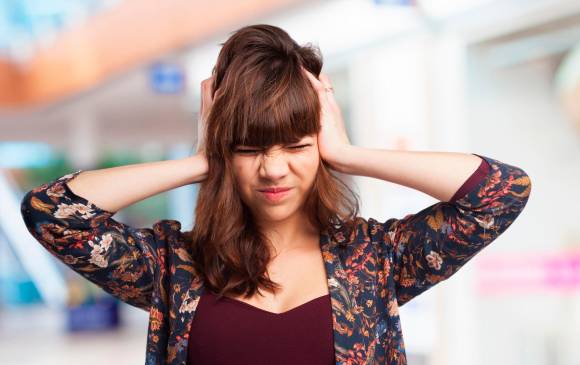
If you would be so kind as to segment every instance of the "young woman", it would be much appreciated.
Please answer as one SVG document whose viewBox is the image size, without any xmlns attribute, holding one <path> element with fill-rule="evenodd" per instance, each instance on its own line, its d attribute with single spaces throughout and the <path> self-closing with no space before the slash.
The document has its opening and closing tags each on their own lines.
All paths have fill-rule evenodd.
<svg viewBox="0 0 580 365">
<path fill-rule="evenodd" d="M 146 358 L 146 364 L 406 364 L 406 356 L 397 308 L 450 276 L 505 231 L 525 208 L 531 189 L 530 178 L 522 169 L 476 153 L 397 151 L 351 145 L 328 77 L 321 73 L 322 59 L 314 47 L 297 45 L 284 30 L 267 24 L 242 27 L 224 43 L 211 77 L 202 83 L 202 119 L 197 153 L 187 158 L 71 173 L 29 191 L 22 200 L 22 215 L 31 234 L 58 259 L 117 298 L 150 313 Z M 406 186 L 436 197 L 440 201 L 416 213 L 382 222 L 358 216 L 358 198 L 331 170 L 346 174 L 367 176 Z M 135 228 L 112 219 L 116 211 L 152 195 L 190 183 L 201 183 L 192 231 L 183 231 L 178 220 L 160 220 L 150 228 Z"/>
</svg>

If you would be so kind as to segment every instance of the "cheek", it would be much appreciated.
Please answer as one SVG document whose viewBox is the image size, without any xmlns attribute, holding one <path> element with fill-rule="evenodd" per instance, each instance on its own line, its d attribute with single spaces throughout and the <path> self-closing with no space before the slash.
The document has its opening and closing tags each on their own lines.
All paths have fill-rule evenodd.
<svg viewBox="0 0 580 365">
<path fill-rule="evenodd" d="M 309 166 L 309 171 L 311 175 L 315 175 L 317 172 L 321 162 L 319 154 L 317 148 L 309 157 L 307 162 L 308 168 Z"/>
<path fill-rule="evenodd" d="M 320 161 L 318 155 L 319 154 L 313 154 L 308 156 L 300 161 L 301 178 L 305 187 L 305 188 L 309 188 L 315 180 L 320 165 Z"/>
<path fill-rule="evenodd" d="M 247 195 L 247 193 L 250 188 L 251 184 L 251 180 L 250 167 L 246 164 L 242 162 L 234 160 L 232 165 L 233 167 L 233 171 L 236 185 L 241 195 Z"/>
</svg>

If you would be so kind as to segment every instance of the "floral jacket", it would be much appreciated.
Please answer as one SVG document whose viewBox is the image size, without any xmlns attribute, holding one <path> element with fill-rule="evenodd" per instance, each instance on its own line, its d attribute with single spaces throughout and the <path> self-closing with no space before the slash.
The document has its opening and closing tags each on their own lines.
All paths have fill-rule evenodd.
<svg viewBox="0 0 580 365">
<path fill-rule="evenodd" d="M 507 229 L 524 209 L 531 190 L 530 178 L 522 169 L 491 158 L 474 154 L 482 158 L 481 164 L 449 202 L 438 202 L 414 214 L 409 214 L 400 219 L 391 218 L 383 222 L 357 217 L 357 228 L 348 238 L 340 230 L 330 236 L 328 229 L 321 233 L 320 244 L 324 259 L 332 305 L 335 355 L 336 364 L 406 364 L 405 349 L 399 316 L 399 307 L 438 283 L 446 280 Z M 146 353 L 146 365 L 166 364 L 185 365 L 187 361 L 188 334 L 204 285 L 192 269 L 190 254 L 181 237 L 181 223 L 175 220 L 159 220 L 150 228 L 135 228 L 112 219 L 114 212 L 106 211 L 72 192 L 66 183 L 83 170 L 78 170 L 35 188 L 24 195 L 21 204 L 21 212 L 28 230 L 41 245 L 73 270 L 124 302 L 150 312 Z"/>
</svg>

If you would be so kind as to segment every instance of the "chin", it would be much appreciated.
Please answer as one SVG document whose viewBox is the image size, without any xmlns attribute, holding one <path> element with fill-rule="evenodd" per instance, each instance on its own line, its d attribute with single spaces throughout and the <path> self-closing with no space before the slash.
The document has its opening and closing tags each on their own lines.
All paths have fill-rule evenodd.
<svg viewBox="0 0 580 365">
<path fill-rule="evenodd" d="M 271 207 L 264 209 L 259 209 L 259 215 L 263 220 L 272 222 L 283 221 L 287 219 L 293 215 L 296 212 L 287 206 L 277 206 L 275 207 Z"/>
</svg>

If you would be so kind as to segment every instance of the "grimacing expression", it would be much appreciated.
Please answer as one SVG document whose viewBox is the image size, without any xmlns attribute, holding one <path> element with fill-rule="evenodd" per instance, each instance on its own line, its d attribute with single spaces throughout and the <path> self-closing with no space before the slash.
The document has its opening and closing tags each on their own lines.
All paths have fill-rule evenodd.
<svg viewBox="0 0 580 365">
<path fill-rule="evenodd" d="M 299 142 L 285 145 L 274 145 L 267 149 L 262 147 L 239 145 L 234 149 L 232 163 L 238 189 L 242 200 L 250 209 L 256 218 L 264 222 L 271 222 L 285 220 L 300 211 L 313 185 L 318 169 L 320 161 L 316 134 L 304 136 Z M 270 191 L 263 191 L 271 188 L 281 188 L 282 192 Z"/>
</svg>

